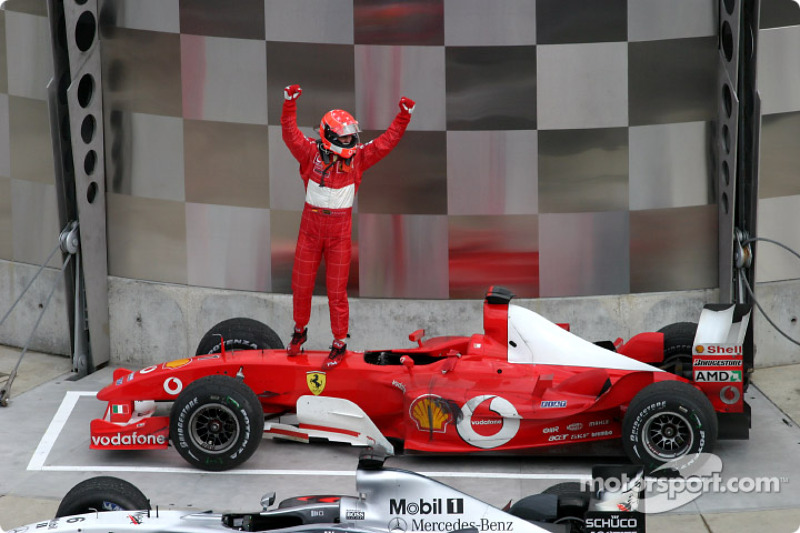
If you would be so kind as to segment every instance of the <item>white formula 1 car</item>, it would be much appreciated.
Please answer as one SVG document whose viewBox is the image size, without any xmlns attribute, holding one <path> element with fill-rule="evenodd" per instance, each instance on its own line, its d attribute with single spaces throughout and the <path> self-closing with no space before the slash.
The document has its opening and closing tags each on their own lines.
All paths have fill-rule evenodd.
<svg viewBox="0 0 800 533">
<path fill-rule="evenodd" d="M 206 533 L 240 531 L 273 531 L 283 533 L 382 533 L 453 532 L 488 533 L 589 532 L 598 531 L 592 524 L 602 525 L 602 531 L 644 532 L 644 515 L 637 510 L 640 485 L 636 481 L 614 493 L 596 494 L 576 483 L 562 483 L 500 509 L 427 477 L 409 471 L 383 467 L 384 456 L 365 452 L 360 461 L 356 476 L 357 496 L 324 495 L 302 496 L 284 500 L 274 507 L 275 493 L 266 494 L 261 502 L 262 510 L 248 513 L 218 513 L 152 509 L 148 500 L 136 487 L 121 479 L 110 477 L 93 478 L 79 483 L 62 500 L 56 518 L 16 528 L 7 533 L 32 533 L 45 530 L 49 533 L 165 533 Z M 625 527 L 621 529 L 608 528 L 615 524 Z M 631 470 L 631 465 L 618 467 Z"/>
</svg>

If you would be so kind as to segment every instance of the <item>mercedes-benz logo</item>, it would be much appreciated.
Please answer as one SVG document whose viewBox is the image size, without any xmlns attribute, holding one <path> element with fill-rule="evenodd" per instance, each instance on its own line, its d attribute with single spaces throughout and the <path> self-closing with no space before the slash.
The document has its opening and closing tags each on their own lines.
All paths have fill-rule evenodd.
<svg viewBox="0 0 800 533">
<path fill-rule="evenodd" d="M 405 533 L 408 528 L 406 521 L 403 519 L 398 517 L 394 517 L 389 521 L 388 525 L 388 529 L 390 533 Z"/>
</svg>

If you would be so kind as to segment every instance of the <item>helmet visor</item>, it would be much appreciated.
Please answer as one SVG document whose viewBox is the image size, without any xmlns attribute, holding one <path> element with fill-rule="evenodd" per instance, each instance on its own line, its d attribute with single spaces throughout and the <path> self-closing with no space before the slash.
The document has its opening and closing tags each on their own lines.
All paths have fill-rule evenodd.
<svg viewBox="0 0 800 533">
<path fill-rule="evenodd" d="M 344 124 L 340 126 L 336 132 L 339 136 L 354 135 L 360 132 L 357 121 L 352 123 Z"/>
</svg>

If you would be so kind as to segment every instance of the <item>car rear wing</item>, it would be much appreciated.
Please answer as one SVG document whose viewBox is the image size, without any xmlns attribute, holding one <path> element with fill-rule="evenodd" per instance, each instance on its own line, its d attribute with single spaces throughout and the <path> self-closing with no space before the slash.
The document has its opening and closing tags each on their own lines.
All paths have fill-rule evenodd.
<svg viewBox="0 0 800 533">
<path fill-rule="evenodd" d="M 719 438 L 747 439 L 749 435 L 750 421 L 750 407 L 744 400 L 744 393 L 748 379 L 746 360 L 751 366 L 752 354 L 744 354 L 745 346 L 753 346 L 745 342 L 751 315 L 751 306 L 742 304 L 709 304 L 704 307 L 700 317 L 692 349 L 692 377 L 694 382 L 708 397 L 718 415 L 719 427 Z"/>
<path fill-rule="evenodd" d="M 702 311 L 694 341 L 695 344 L 731 344 L 740 345 L 744 343 L 751 315 L 751 306 L 743 304 L 707 304 Z"/>
</svg>

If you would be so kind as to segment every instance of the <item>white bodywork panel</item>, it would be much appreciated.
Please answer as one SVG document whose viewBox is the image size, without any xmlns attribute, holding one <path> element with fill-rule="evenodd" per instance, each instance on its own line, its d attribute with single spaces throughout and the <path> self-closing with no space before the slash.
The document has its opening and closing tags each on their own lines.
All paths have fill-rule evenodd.
<svg viewBox="0 0 800 533">
<path fill-rule="evenodd" d="M 567 331 L 536 313 L 530 310 L 509 304 L 508 321 L 508 362 L 515 363 L 571 366 L 616 369 L 636 371 L 661 372 L 658 368 L 603 348 L 581 338 Z"/>
<path fill-rule="evenodd" d="M 390 455 L 394 454 L 394 447 L 383 435 L 366 413 L 354 402 L 342 398 L 307 395 L 299 397 L 296 406 L 296 420 L 298 425 L 266 422 L 264 433 L 272 437 L 307 442 L 311 438 L 320 438 L 335 442 L 349 443 L 353 445 L 379 447 L 383 449 Z"/>
<path fill-rule="evenodd" d="M 743 344 L 750 318 L 750 312 L 743 316 L 740 322 L 734 322 L 735 305 L 731 305 L 726 310 L 717 311 L 707 308 L 703 308 L 700 318 L 697 331 L 694 340 L 694 344 L 722 344 L 731 345 L 735 344 L 739 345 Z"/>
<path fill-rule="evenodd" d="M 384 468 L 377 470 L 359 469 L 356 474 L 357 489 L 364 499 L 342 498 L 339 523 L 345 524 L 354 513 L 363 513 L 363 519 L 358 522 L 359 526 L 371 528 L 377 532 L 392 533 L 445 532 L 502 533 L 544 533 L 548 530 L 441 483 L 416 473 L 395 469 Z"/>
<path fill-rule="evenodd" d="M 107 533 L 111 531 L 118 533 L 152 533 L 166 531 L 177 533 L 212 533 L 219 532 L 223 533 L 233 531 L 223 525 L 221 520 L 222 514 L 206 513 L 193 513 L 185 511 L 169 510 L 151 511 L 122 511 L 96 512 L 70 516 L 41 521 L 27 526 L 23 526 L 11 531 L 36 531 L 46 526 L 46 530 L 51 533 Z"/>
</svg>

